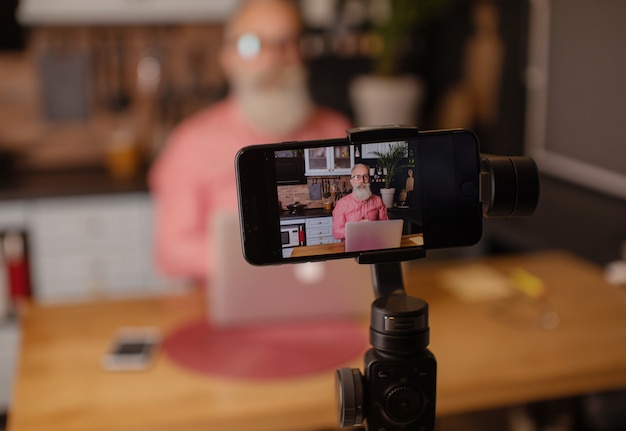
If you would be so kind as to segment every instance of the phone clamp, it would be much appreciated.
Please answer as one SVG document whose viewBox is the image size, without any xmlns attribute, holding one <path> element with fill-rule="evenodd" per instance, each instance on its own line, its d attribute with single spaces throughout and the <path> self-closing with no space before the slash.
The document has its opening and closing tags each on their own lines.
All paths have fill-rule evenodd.
<svg viewBox="0 0 626 431">
<path fill-rule="evenodd" d="M 372 348 L 367 351 L 364 358 L 364 376 L 359 369 L 343 368 L 336 371 L 336 389 L 339 425 L 343 427 L 362 425 L 365 421 L 367 430 L 410 430 L 430 431 L 434 429 L 436 392 L 436 358 L 427 348 L 429 342 L 428 305 L 424 300 L 405 294 L 400 261 L 372 264 L 372 276 L 376 298 L 371 307 L 370 341 Z"/>
</svg>

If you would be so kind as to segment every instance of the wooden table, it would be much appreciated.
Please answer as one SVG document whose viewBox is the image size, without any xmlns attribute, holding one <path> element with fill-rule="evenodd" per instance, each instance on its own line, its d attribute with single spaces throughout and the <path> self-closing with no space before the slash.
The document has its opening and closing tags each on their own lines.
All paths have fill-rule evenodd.
<svg viewBox="0 0 626 431">
<path fill-rule="evenodd" d="M 409 293 L 426 298 L 430 306 L 431 348 L 438 360 L 438 414 L 447 414 L 563 397 L 597 391 L 626 388 L 626 288 L 609 285 L 604 281 L 602 269 L 569 253 L 554 251 L 453 263 L 420 261 L 413 262 L 405 273 L 405 284 Z M 497 302 L 469 303 L 457 300 L 444 287 L 443 275 L 458 270 L 485 266 L 504 274 L 520 268 L 540 278 L 545 285 L 550 308 L 558 314 L 560 322 L 555 330 L 545 330 L 529 319 L 514 318 L 526 307 L 494 307 Z"/>
<path fill-rule="evenodd" d="M 345 247 L 343 242 L 337 242 L 335 243 L 323 244 L 307 246 L 302 246 L 294 247 L 290 256 L 292 257 L 315 256 L 327 254 L 340 254 L 345 252 Z M 422 246 L 424 245 L 423 238 L 423 234 L 418 234 L 402 235 L 401 240 L 400 247 L 411 247 Z"/>
<path fill-rule="evenodd" d="M 439 360 L 437 410 L 442 415 L 516 404 L 595 391 L 626 387 L 626 294 L 624 290 L 604 283 L 600 269 L 565 252 L 545 252 L 534 254 L 442 263 L 425 260 L 405 264 L 405 283 L 409 292 L 427 299 L 430 306 L 431 348 Z M 99 369 L 99 357 L 106 348 L 115 329 L 123 325 L 154 325 L 168 331 L 204 314 L 206 306 L 200 291 L 184 296 L 51 307 L 31 306 L 24 312 L 22 349 L 8 426 L 8 431 L 63 430 L 291 430 L 330 427 L 335 425 L 334 370 L 304 377 L 269 382 L 236 380 L 196 374 L 178 366 L 162 353 L 148 372 L 108 373 Z M 522 322 L 496 315 L 495 301 L 464 303 L 444 287 L 445 275 L 456 270 L 464 271 L 475 266 L 506 273 L 518 267 L 542 279 L 548 292 L 548 300 L 561 321 L 554 330 L 543 329 L 530 319 Z M 347 366 L 362 366 L 359 358 Z"/>
</svg>

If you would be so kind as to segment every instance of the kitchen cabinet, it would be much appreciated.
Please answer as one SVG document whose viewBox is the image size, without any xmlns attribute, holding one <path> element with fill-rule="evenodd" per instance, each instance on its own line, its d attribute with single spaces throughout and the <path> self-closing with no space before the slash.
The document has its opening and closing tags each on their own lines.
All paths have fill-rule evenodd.
<svg viewBox="0 0 626 431">
<path fill-rule="evenodd" d="M 28 234 L 28 256 L 34 301 L 45 303 L 74 302 L 93 299 L 126 296 L 139 296 L 161 292 L 176 281 L 159 277 L 153 263 L 153 247 L 152 200 L 147 192 L 132 192 L 97 195 L 85 195 L 66 197 L 54 197 L 0 201 L 0 230 L 19 229 Z"/>
<path fill-rule="evenodd" d="M 15 201 L 0 202 L 0 232 L 12 229 L 23 229 L 26 222 L 26 207 L 23 201 L 19 200 Z"/>
<path fill-rule="evenodd" d="M 374 143 L 362 144 L 361 158 L 366 159 L 377 159 L 380 157 L 375 152 L 382 153 L 387 153 L 392 146 L 399 145 L 406 145 L 405 142 L 407 141 L 393 141 L 395 142 Z"/>
<path fill-rule="evenodd" d="M 307 179 L 305 175 L 305 162 L 303 156 L 298 156 L 294 157 L 279 157 L 275 158 L 276 168 L 276 181 L 278 185 L 301 184 L 307 184 Z"/>
<path fill-rule="evenodd" d="M 305 175 L 310 176 L 339 175 L 349 175 L 354 164 L 354 150 L 352 145 L 345 145 L 344 146 L 313 148 L 305 149 Z"/>
<path fill-rule="evenodd" d="M 308 246 L 313 245 L 328 244 L 341 241 L 332 237 L 332 216 L 328 217 L 317 217 L 305 219 L 306 239 L 306 245 Z"/>
<path fill-rule="evenodd" d="M 131 193 L 120 195 L 40 199 L 33 202 L 29 226 L 33 280 L 37 300 L 44 302 L 72 301 L 100 297 L 123 296 L 152 293 L 163 285 L 152 265 L 152 205 L 149 195 L 142 193 Z"/>
</svg>

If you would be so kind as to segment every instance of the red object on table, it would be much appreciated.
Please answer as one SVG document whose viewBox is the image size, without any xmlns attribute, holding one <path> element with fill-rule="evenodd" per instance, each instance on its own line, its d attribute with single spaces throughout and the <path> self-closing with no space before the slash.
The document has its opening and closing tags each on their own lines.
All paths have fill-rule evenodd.
<svg viewBox="0 0 626 431">
<path fill-rule="evenodd" d="M 2 246 L 6 268 L 7 278 L 9 289 L 9 296 L 14 301 L 30 297 L 31 293 L 29 270 L 25 244 L 25 235 L 21 232 L 14 232 L 6 232 L 2 240 Z"/>
<path fill-rule="evenodd" d="M 12 299 L 20 299 L 30 297 L 31 293 L 29 272 L 26 260 L 20 260 L 16 261 L 7 261 L 7 275 L 9 287 L 9 294 Z"/>
</svg>

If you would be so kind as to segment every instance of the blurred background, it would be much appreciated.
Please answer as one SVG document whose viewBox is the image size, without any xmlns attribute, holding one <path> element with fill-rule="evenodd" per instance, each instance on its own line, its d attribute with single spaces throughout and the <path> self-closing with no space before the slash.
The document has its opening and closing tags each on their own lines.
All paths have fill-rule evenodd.
<svg viewBox="0 0 626 431">
<path fill-rule="evenodd" d="M 626 115 L 626 26 L 626 3 L 621 0 L 431 0 L 421 3 L 419 16 L 409 22 L 390 15 L 386 0 L 300 0 L 307 27 L 301 45 L 309 67 L 310 88 L 316 101 L 345 113 L 357 125 L 408 123 L 424 129 L 465 127 L 477 132 L 483 153 L 535 156 L 542 172 L 541 199 L 535 216 L 523 220 L 486 220 L 484 240 L 472 249 L 432 253 L 443 258 L 458 254 L 494 254 L 562 247 L 601 266 L 626 257 L 626 140 L 621 126 Z M 0 237 L 5 243 L 5 262 L 15 253 L 27 263 L 28 289 L 21 293 L 45 302 L 73 301 L 87 298 L 160 292 L 176 281 L 161 279 L 151 261 L 151 202 L 144 176 L 175 123 L 225 96 L 227 88 L 216 59 L 221 40 L 223 23 L 235 6 L 236 1 L 128 1 L 90 2 L 50 0 L 4 0 L 0 5 Z M 385 80 L 399 78 L 401 93 L 413 94 L 415 103 L 390 120 L 381 100 L 365 98 L 364 77 L 372 74 Z M 0 411 L 9 404 L 8 386 L 15 349 L 0 347 Z M 9 323 L 2 323 L 4 343 L 15 343 Z M 385 58 L 384 48 L 392 46 L 399 51 Z M 11 290 L 9 284 L 0 282 L 0 295 Z"/>
<path fill-rule="evenodd" d="M 424 3 L 416 20 L 388 25 L 406 28 L 404 35 L 388 34 L 376 24 L 386 17 L 385 1 L 326 1 L 301 3 L 307 26 L 302 48 L 310 66 L 310 84 L 315 100 L 348 114 L 355 123 L 387 122 L 382 113 L 358 113 L 355 107 L 373 104 L 356 102 L 357 78 L 367 74 L 403 77 L 404 89 L 417 85 L 416 107 L 394 123 L 407 121 L 424 129 L 466 127 L 478 132 L 483 153 L 535 156 L 546 175 L 537 215 L 525 221 L 487 223 L 497 234 L 492 238 L 501 249 L 563 246 L 601 264 L 619 257 L 624 238 L 625 152 L 619 122 L 625 117 L 622 49 L 625 34 L 619 23 L 625 8 L 620 1 L 587 2 L 431 0 Z M 172 9 L 168 2 L 111 4 L 87 8 L 72 2 L 9 1 L 1 5 L 0 62 L 0 198 L 23 197 L 16 190 L 41 180 L 60 183 L 58 193 L 68 192 L 61 182 L 89 187 L 88 180 L 105 182 L 96 173 L 128 179 L 114 187 L 142 190 L 142 174 L 161 148 L 169 130 L 177 121 L 224 96 L 227 88 L 215 58 L 221 39 L 221 26 L 236 2 L 205 5 L 189 0 Z M 394 63 L 378 55 L 385 43 L 402 51 Z"/>
</svg>

